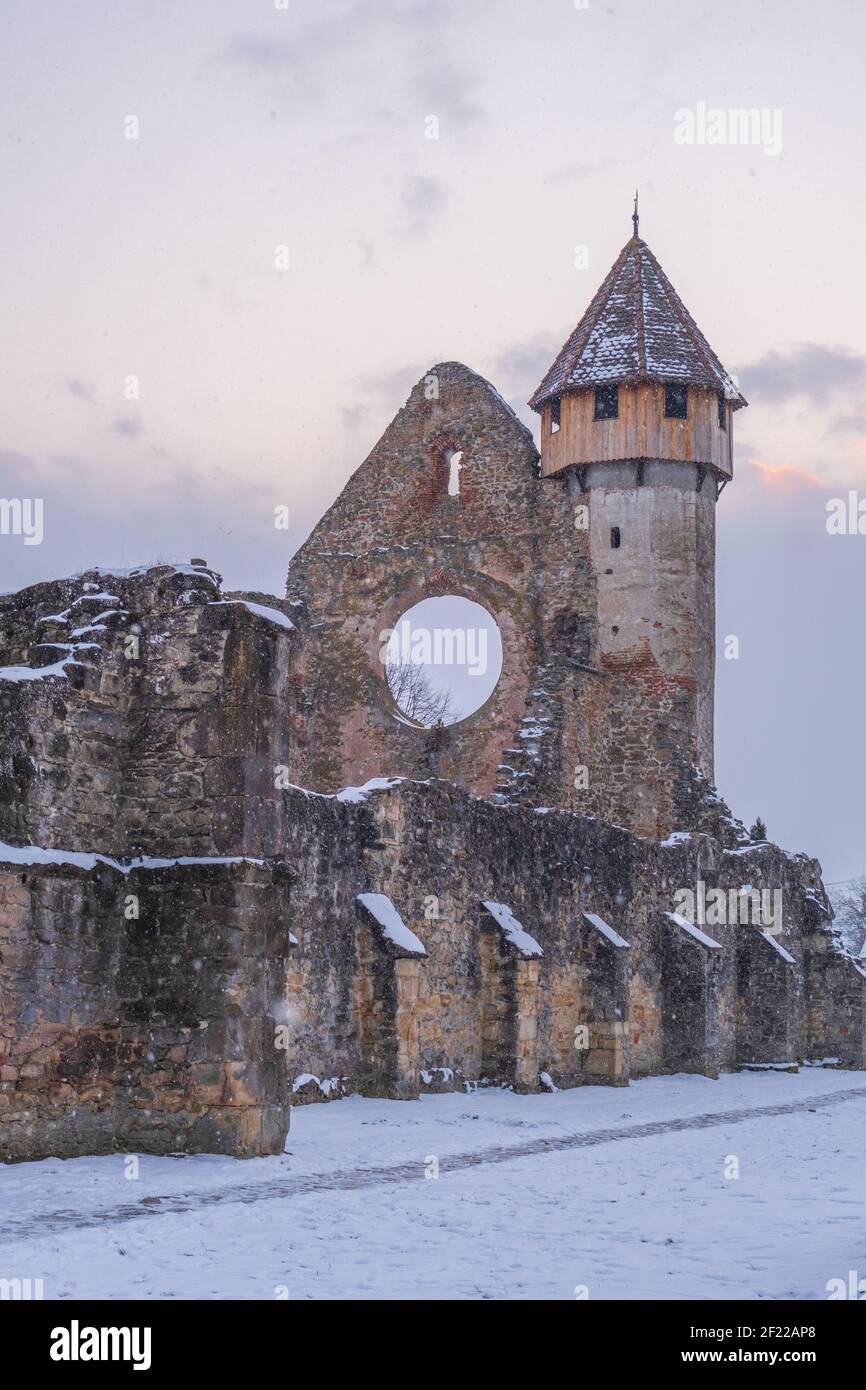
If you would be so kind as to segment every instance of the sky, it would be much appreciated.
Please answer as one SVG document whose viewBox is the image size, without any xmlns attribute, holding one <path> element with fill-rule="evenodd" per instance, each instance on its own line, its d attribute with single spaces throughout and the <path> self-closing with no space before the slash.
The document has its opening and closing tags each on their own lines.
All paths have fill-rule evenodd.
<svg viewBox="0 0 866 1390">
<path fill-rule="evenodd" d="M 287 563 L 429 365 L 458 359 L 488 377 L 532 426 L 526 401 L 630 233 L 633 189 L 640 186 L 641 232 L 751 404 L 735 418 L 735 477 L 718 504 L 717 784 L 736 813 L 748 821 L 760 813 L 780 844 L 817 854 L 831 883 L 866 871 L 863 600 L 866 534 L 827 534 L 827 502 L 866 492 L 866 281 L 858 256 L 864 209 L 862 56 L 866 9 L 858 0 L 729 0 L 725 3 L 623 0 L 290 0 L 5 0 L 0 15 L 0 143 L 6 211 L 0 281 L 0 496 L 44 499 L 43 543 L 0 534 L 0 591 L 87 567 L 203 557 L 233 586 L 282 593 Z M 712 112 L 746 108 L 764 113 L 750 139 L 710 143 Z M 737 660 L 721 655 L 729 635 L 740 639 Z M 273 525 L 279 507 L 289 507 L 289 530 Z"/>
</svg>

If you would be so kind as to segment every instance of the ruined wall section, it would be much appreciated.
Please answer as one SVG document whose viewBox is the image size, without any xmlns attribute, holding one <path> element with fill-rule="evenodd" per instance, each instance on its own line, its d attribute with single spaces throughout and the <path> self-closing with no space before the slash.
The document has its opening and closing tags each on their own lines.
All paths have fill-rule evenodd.
<svg viewBox="0 0 866 1390">
<path fill-rule="evenodd" d="M 293 629 L 277 599 L 270 608 L 239 595 L 223 596 L 218 574 L 201 565 L 156 567 L 119 576 L 96 570 L 69 580 L 34 586 L 0 602 L 0 841 L 61 849 L 94 850 L 118 857 L 251 852 L 275 854 L 282 840 L 280 799 L 275 787 L 278 767 L 287 765 L 290 733 L 287 703 Z"/>
<path fill-rule="evenodd" d="M 107 634 L 126 617 L 116 591 L 108 591 L 95 575 L 90 580 L 44 583 L 0 599 L 0 839 L 14 844 L 41 843 L 67 846 L 78 843 L 79 829 L 110 850 L 117 843 L 123 704 L 116 677 L 99 667 Z"/>
<path fill-rule="evenodd" d="M 286 1017 L 286 962 L 290 944 L 285 930 L 291 879 L 283 866 L 245 861 L 148 865 L 126 872 L 115 865 L 68 856 L 52 862 L 34 852 L 29 863 L 0 858 L 0 1161 L 109 1152 L 220 1152 L 243 1156 L 282 1151 L 289 1122 L 285 1053 L 275 1044 Z"/>
<path fill-rule="evenodd" d="M 502 980 L 491 981 L 489 956 L 501 956 L 501 943 L 489 942 L 490 921 L 480 901 L 502 901 L 541 948 L 534 1015 L 520 1020 L 538 1087 L 544 1074 L 558 1087 L 652 1075 L 685 1066 L 712 1075 L 745 1063 L 788 1062 L 814 1054 L 815 1039 L 826 1039 L 837 999 L 845 1004 L 831 1053 L 853 1066 L 863 1043 L 862 1013 L 866 980 L 833 939 L 818 863 L 767 844 L 731 849 L 706 835 L 679 835 L 660 845 L 572 812 L 501 807 L 440 782 L 404 783 L 365 794 L 361 803 L 290 793 L 291 857 L 301 870 L 292 898 L 291 929 L 300 942 L 290 965 L 293 1028 L 287 1064 L 300 1101 L 351 1092 L 371 1069 L 355 1024 L 357 893 L 385 893 L 428 953 L 421 966 L 416 1017 L 422 1088 L 441 1089 L 486 1080 L 485 1058 L 502 1052 L 488 1040 L 491 990 L 502 997 Z M 712 949 L 670 921 L 678 891 L 702 884 L 707 895 L 715 888 L 781 891 L 784 914 L 773 945 L 749 918 L 702 926 Z M 600 918 L 629 948 L 614 946 L 585 921 L 587 912 Z M 810 978 L 819 1022 L 807 1026 L 804 982 Z M 589 1027 L 589 1050 L 575 1046 L 580 1026 Z M 618 972 L 627 967 L 626 995 Z"/>
</svg>

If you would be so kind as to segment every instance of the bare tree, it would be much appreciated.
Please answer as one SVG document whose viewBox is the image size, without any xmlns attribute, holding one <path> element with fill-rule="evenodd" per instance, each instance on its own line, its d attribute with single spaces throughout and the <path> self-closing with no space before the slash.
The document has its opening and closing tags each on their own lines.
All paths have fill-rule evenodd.
<svg viewBox="0 0 866 1390">
<path fill-rule="evenodd" d="M 386 679 L 393 697 L 402 712 L 422 726 L 429 727 L 439 724 L 445 725 L 455 722 L 457 715 L 448 691 L 439 689 L 433 685 L 425 668 L 420 664 L 389 659 L 385 668 Z"/>
<path fill-rule="evenodd" d="M 841 929 L 846 944 L 856 955 L 866 949 L 866 876 L 851 881 L 847 886 L 847 891 L 836 892 L 833 896 L 833 904 L 836 914 L 835 924 Z"/>
</svg>

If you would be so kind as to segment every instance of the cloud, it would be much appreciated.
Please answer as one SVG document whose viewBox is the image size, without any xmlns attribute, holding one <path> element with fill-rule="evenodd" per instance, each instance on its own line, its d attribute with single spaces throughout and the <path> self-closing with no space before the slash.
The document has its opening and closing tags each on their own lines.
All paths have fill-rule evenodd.
<svg viewBox="0 0 866 1390">
<path fill-rule="evenodd" d="M 779 491 L 790 492 L 806 490 L 816 487 L 826 491 L 827 481 L 816 474 L 789 464 L 774 465 L 765 463 L 755 458 L 747 460 L 748 465 L 757 470 L 761 483 L 765 486 Z"/>
<path fill-rule="evenodd" d="M 300 36 L 296 39 L 272 39 L 250 34 L 235 34 L 226 44 L 218 58 L 222 64 L 244 71 L 256 79 L 265 79 L 271 92 L 276 89 L 282 99 L 288 99 L 289 105 L 307 108 L 325 96 L 326 88 L 317 71 L 320 56 L 316 45 Z"/>
<path fill-rule="evenodd" d="M 301 45 L 286 38 L 276 40 L 248 33 L 234 34 L 227 42 L 222 51 L 222 59 L 225 63 L 273 72 L 291 71 L 296 73 L 301 67 Z"/>
<path fill-rule="evenodd" d="M 355 431 L 365 425 L 370 414 L 368 406 L 359 403 L 348 407 L 341 407 L 341 415 L 344 428 L 350 431 Z"/>
<path fill-rule="evenodd" d="M 395 411 L 404 403 L 415 384 L 419 381 L 428 367 L 416 363 L 365 374 L 354 379 L 353 383 L 359 394 L 375 404 L 387 406 Z"/>
<path fill-rule="evenodd" d="M 539 416 L 527 406 L 527 400 L 547 372 L 570 329 L 563 329 L 560 333 L 540 332 L 501 348 L 490 360 L 489 379 L 521 420 L 530 430 L 538 443 L 539 431 Z"/>
<path fill-rule="evenodd" d="M 92 388 L 85 382 L 78 378 L 71 377 L 65 379 L 64 384 L 71 395 L 78 399 L 93 403 L 95 400 Z"/>
<path fill-rule="evenodd" d="M 340 406 L 341 423 L 347 432 L 368 435 L 380 432 L 406 401 L 412 389 L 429 367 L 415 363 L 354 376 L 340 392 L 345 403 Z"/>
<path fill-rule="evenodd" d="M 368 41 L 377 16 L 368 0 L 360 0 L 306 23 L 293 24 L 291 15 L 281 16 L 287 32 L 276 37 L 271 33 L 238 32 L 231 36 L 216 56 L 217 64 L 244 72 L 254 80 L 266 83 L 270 95 L 278 94 L 289 106 L 306 110 L 326 100 L 335 87 L 334 78 L 336 64 L 347 55 L 356 76 L 363 76 L 365 65 L 357 63 L 358 52 Z"/>
<path fill-rule="evenodd" d="M 748 397 L 781 403 L 803 396 L 817 406 L 823 406 L 831 396 L 839 392 L 849 392 L 866 387 L 866 355 L 846 347 L 803 342 L 791 346 L 783 351 L 773 350 L 757 361 L 743 368 L 739 375 L 744 392 Z"/>
<path fill-rule="evenodd" d="M 434 115 L 439 118 L 441 135 L 446 138 L 450 128 L 463 129 L 481 124 L 486 118 L 486 113 L 470 96 L 476 89 L 476 79 L 471 70 L 453 61 L 440 46 L 436 52 L 424 49 L 416 76 L 410 80 L 409 91 L 423 108 L 423 115 Z"/>
<path fill-rule="evenodd" d="M 518 394 L 526 400 L 538 385 L 554 360 L 557 353 L 571 330 L 563 329 L 561 333 L 540 332 L 527 339 L 513 343 L 500 350 L 493 358 L 493 382 L 503 394 Z"/>
<path fill-rule="evenodd" d="M 322 102 L 352 80 L 379 104 L 381 97 L 378 83 L 369 81 L 371 63 L 396 73 L 420 119 L 429 114 L 438 115 L 445 126 L 463 128 L 480 123 L 486 114 L 473 98 L 475 75 L 449 52 L 448 24 L 453 20 L 463 23 L 458 6 L 441 2 L 432 7 L 427 0 L 356 0 L 324 10 L 324 16 L 292 26 L 290 16 L 285 16 L 288 34 L 241 32 L 234 34 L 217 54 L 217 63 L 245 71 L 300 107 Z M 392 119 L 377 106 L 381 118 Z M 454 37 L 459 41 L 463 30 L 458 29 Z M 336 74 L 341 62 L 346 73 Z"/>
<path fill-rule="evenodd" d="M 602 178 L 612 170 L 625 164 L 626 160 L 617 158 L 604 161 L 575 161 L 554 170 L 543 179 L 543 183 L 550 186 L 573 185 L 590 179 L 595 180 Z"/>
<path fill-rule="evenodd" d="M 210 467 L 207 471 L 181 466 L 169 470 L 145 469 L 136 477 L 134 504 L 128 488 L 118 487 L 116 462 L 79 455 L 30 455 L 14 449 L 0 451 L 0 470 L 7 495 L 44 499 L 44 541 L 38 547 L 4 543 L 0 588 L 11 591 L 28 584 L 72 574 L 94 565 L 123 566 L 152 563 L 161 558 L 184 560 L 203 555 L 227 577 L 228 587 L 247 587 L 280 593 L 289 554 L 305 537 L 316 511 L 306 500 L 292 508 L 292 533 L 281 532 L 274 527 L 274 505 L 286 500 L 271 483 L 247 476 L 241 485 L 229 470 Z"/>
<path fill-rule="evenodd" d="M 835 416 L 829 427 L 830 433 L 845 434 L 866 434 L 866 415 L 842 414 Z"/>
<path fill-rule="evenodd" d="M 142 433 L 142 424 L 136 417 L 128 416 L 120 416 L 113 421 L 110 428 L 113 433 L 124 438 L 134 438 L 138 436 Z"/>
<path fill-rule="evenodd" d="M 405 236 L 413 239 L 427 234 L 442 213 L 448 201 L 447 189 L 440 179 L 429 175 L 409 175 L 402 179 L 399 196 L 404 218 L 401 229 Z"/>
</svg>

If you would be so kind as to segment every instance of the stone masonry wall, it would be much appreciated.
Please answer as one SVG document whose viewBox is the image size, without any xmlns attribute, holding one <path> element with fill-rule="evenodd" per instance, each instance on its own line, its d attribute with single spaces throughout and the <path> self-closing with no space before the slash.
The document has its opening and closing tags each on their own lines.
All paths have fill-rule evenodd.
<svg viewBox="0 0 866 1390">
<path fill-rule="evenodd" d="M 316 1077 L 325 1091 L 307 1080 L 297 1098 L 316 1099 L 364 1087 L 368 1061 L 352 1022 L 354 898 L 360 892 L 385 893 L 427 950 L 420 972 L 418 1019 L 422 1089 L 501 1079 L 514 992 L 480 900 L 503 901 L 543 950 L 539 970 L 532 1085 L 544 1073 L 558 1086 L 649 1075 L 683 1067 L 715 1073 L 744 1063 L 790 1061 L 815 1055 L 812 1031 L 803 1021 L 803 979 L 817 977 L 816 959 L 826 957 L 824 999 L 845 999 L 849 1045 L 820 1051 L 855 1065 L 865 1035 L 852 1001 L 862 1010 L 866 980 L 832 935 L 817 862 L 765 844 L 729 849 L 706 835 L 680 835 L 662 845 L 573 813 L 498 807 L 445 783 L 403 783 L 366 793 L 361 803 L 291 794 L 295 852 L 304 861 L 303 843 L 339 842 L 339 902 L 333 891 L 322 895 L 317 875 L 299 879 L 292 898 L 291 924 L 299 943 L 290 968 L 295 981 L 290 1076 Z M 703 932 L 721 947 L 710 966 L 707 950 L 669 919 L 678 891 L 701 882 L 711 889 L 780 889 L 784 916 L 774 941 L 795 960 L 783 1000 L 778 991 L 783 958 L 754 923 L 704 926 Z M 597 915 L 629 944 L 628 950 L 614 948 L 584 921 L 587 912 Z M 581 1024 L 589 1027 L 592 1060 L 575 1044 Z M 490 1034 L 491 1007 L 503 1023 Z M 498 1058 L 494 1077 L 486 1072 L 490 1057 Z M 526 1076 L 513 1073 L 510 1084 L 526 1085 Z"/>
<path fill-rule="evenodd" d="M 165 1153 L 181 1150 L 251 1154 L 282 1151 L 288 1124 L 288 1086 L 282 1054 L 275 1045 L 276 1029 L 285 1020 L 289 875 L 279 866 L 258 866 L 247 861 L 147 866 L 124 873 L 107 863 L 45 862 L 0 864 L 0 1158 L 8 1160 L 120 1150 Z"/>
</svg>

